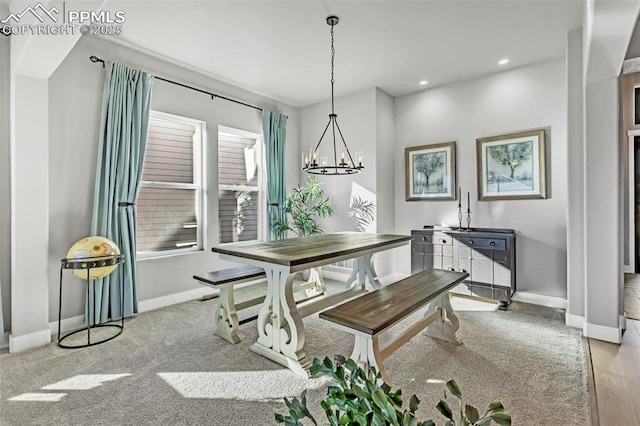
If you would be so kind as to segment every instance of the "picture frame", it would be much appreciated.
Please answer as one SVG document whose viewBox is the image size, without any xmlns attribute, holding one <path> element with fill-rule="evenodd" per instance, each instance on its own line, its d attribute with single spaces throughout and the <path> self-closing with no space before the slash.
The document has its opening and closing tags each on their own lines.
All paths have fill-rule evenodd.
<svg viewBox="0 0 640 426">
<path fill-rule="evenodd" d="M 639 124 L 640 126 L 640 85 L 638 85 L 634 87 L 634 95 L 633 93 L 634 106 L 633 110 L 634 112 L 634 125 L 638 126 Z"/>
<path fill-rule="evenodd" d="M 476 144 L 478 193 L 480 201 L 501 200 L 546 199 L 545 132 L 543 128 L 535 130 L 477 139 Z"/>
<path fill-rule="evenodd" d="M 456 142 L 449 142 L 409 147 L 405 148 L 405 183 L 406 201 L 413 201 L 455 200 L 457 195 L 456 186 Z"/>
</svg>

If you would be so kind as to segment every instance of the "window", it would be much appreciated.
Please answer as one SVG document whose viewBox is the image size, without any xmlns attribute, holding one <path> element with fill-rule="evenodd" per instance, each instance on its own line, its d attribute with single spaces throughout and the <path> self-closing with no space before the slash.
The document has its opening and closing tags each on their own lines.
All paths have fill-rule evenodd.
<svg viewBox="0 0 640 426">
<path fill-rule="evenodd" d="M 263 229 L 265 207 L 263 184 L 263 160 L 261 144 L 262 140 L 261 135 L 220 126 L 218 134 L 218 148 L 219 242 L 223 243 L 261 240 L 264 234 Z"/>
<path fill-rule="evenodd" d="M 204 221 L 203 150 L 206 133 L 204 122 L 151 110 L 150 115 L 148 133 L 141 183 L 136 203 L 137 207 L 137 251 L 141 258 L 175 254 L 203 249 Z"/>
</svg>

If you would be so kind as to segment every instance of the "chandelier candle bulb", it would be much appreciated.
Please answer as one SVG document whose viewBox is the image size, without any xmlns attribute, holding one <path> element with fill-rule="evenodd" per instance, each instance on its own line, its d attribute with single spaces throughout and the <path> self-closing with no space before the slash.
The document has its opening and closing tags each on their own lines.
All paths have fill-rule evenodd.
<svg viewBox="0 0 640 426">
<path fill-rule="evenodd" d="M 459 187 L 458 190 L 458 198 L 459 204 L 458 202 L 458 207 L 461 208 L 461 187 Z"/>
</svg>

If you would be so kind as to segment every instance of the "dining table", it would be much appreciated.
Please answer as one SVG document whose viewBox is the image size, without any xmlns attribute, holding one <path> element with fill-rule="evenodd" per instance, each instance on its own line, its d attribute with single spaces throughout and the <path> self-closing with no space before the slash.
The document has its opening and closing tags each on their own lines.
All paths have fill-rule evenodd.
<svg viewBox="0 0 640 426">
<path fill-rule="evenodd" d="M 271 241 L 244 243 L 232 243 L 213 247 L 212 252 L 219 253 L 221 259 L 263 268 L 267 278 L 267 293 L 257 318 L 258 337 L 251 350 L 308 378 L 310 363 L 305 350 L 305 332 L 302 318 L 337 304 L 362 293 L 380 288 L 381 284 L 374 268 L 373 254 L 408 244 L 412 237 L 407 235 L 349 232 L 337 232 Z M 345 284 L 344 291 L 333 294 L 325 293 L 320 296 L 301 302 L 295 302 L 293 286 L 295 275 L 299 272 L 349 259 L 355 260 L 352 272 Z"/>
</svg>

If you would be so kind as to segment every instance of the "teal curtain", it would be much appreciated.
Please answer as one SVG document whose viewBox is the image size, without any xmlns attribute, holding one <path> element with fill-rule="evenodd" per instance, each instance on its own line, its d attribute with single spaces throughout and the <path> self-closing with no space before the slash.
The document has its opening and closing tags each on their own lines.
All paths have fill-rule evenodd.
<svg viewBox="0 0 640 426">
<path fill-rule="evenodd" d="M 275 219 L 284 222 L 286 218 L 283 208 L 286 195 L 285 174 L 285 166 L 284 162 L 285 154 L 286 128 L 287 116 L 279 113 L 264 110 L 262 115 L 263 121 L 263 133 L 266 150 L 267 192 L 268 205 L 269 235 L 270 239 L 279 239 L 273 225 Z"/>
<path fill-rule="evenodd" d="M 108 63 L 106 69 L 100 129 L 91 234 L 104 236 L 114 241 L 120 248 L 125 257 L 125 262 L 117 268 L 115 272 L 95 282 L 95 306 L 91 306 L 86 314 L 92 324 L 120 318 L 121 300 L 120 284 L 124 269 L 124 315 L 129 316 L 137 312 L 136 269 L 135 206 L 123 207 L 120 203 L 134 203 L 136 198 L 142 171 L 147 135 L 153 76 L 119 63 Z M 90 285 L 89 300 L 93 300 L 93 289 Z"/>
</svg>

